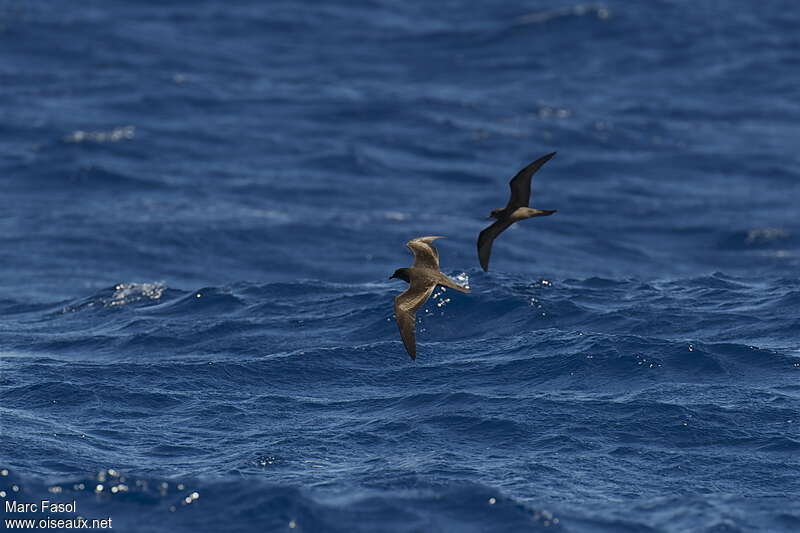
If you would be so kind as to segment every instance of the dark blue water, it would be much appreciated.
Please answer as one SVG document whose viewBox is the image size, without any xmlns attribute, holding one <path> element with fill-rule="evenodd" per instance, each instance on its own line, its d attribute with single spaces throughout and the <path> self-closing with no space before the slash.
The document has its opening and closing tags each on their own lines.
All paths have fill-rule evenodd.
<svg viewBox="0 0 800 533">
<path fill-rule="evenodd" d="M 0 495 L 8 502 L 76 501 L 76 513 L 5 513 L 4 518 L 110 518 L 118 531 L 476 532 L 489 531 L 774 533 L 800 531 L 800 189 L 799 12 L 790 1 L 515 2 L 423 1 L 147 2 L 4 0 L 0 4 Z M 417 362 L 410 361 L 399 339 L 391 304 L 406 285 L 387 276 L 412 260 L 403 244 L 412 237 L 438 234 L 443 271 L 472 287 L 472 295 L 438 292 L 419 313 Z M 517 224 L 496 242 L 489 274 L 479 269 L 474 242 L 490 210 L 505 205 L 509 177 L 531 160 L 555 149 L 559 153 L 534 178 L 533 205 L 558 214 Z"/>
</svg>

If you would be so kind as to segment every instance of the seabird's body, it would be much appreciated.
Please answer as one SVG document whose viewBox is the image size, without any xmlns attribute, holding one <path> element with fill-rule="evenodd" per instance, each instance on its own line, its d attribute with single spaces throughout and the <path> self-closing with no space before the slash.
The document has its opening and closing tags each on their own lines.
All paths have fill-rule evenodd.
<svg viewBox="0 0 800 533">
<path fill-rule="evenodd" d="M 541 210 L 528 207 L 530 199 L 532 175 L 545 163 L 556 154 L 553 152 L 538 159 L 521 170 L 510 182 L 511 196 L 505 208 L 493 210 L 489 216 L 498 220 L 483 230 L 478 237 L 477 246 L 480 263 L 484 271 L 488 271 L 489 261 L 493 242 L 499 235 L 514 223 L 528 218 L 552 215 L 557 210 Z"/>
<path fill-rule="evenodd" d="M 430 296 L 437 285 L 454 289 L 462 292 L 469 293 L 469 289 L 462 287 L 440 271 L 438 252 L 431 242 L 442 237 L 436 236 L 429 236 L 413 239 L 406 244 L 416 258 L 412 267 L 398 269 L 390 278 L 396 278 L 408 282 L 410 286 L 407 290 L 395 298 L 394 308 L 397 322 L 405 348 L 412 359 L 416 359 L 415 327 L 417 311 Z"/>
</svg>

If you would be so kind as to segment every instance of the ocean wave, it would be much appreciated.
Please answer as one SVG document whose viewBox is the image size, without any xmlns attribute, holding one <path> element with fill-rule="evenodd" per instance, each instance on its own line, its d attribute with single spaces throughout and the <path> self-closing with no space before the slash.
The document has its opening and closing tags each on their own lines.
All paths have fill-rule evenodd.
<svg viewBox="0 0 800 533">
<path fill-rule="evenodd" d="M 30 498 L 75 498 L 84 517 L 111 517 L 121 531 L 527 531 L 681 533 L 797 531 L 800 356 L 800 229 L 794 217 L 798 188 L 796 75 L 798 10 L 778 4 L 728 0 L 726 15 L 714 3 L 565 1 L 549 5 L 526 2 L 269 2 L 108 2 L 77 10 L 65 2 L 0 1 L 0 107 L 0 251 L 0 437 L 4 453 L 0 491 Z M 393 299 L 407 287 L 388 274 L 412 261 L 403 243 L 425 233 L 448 235 L 439 246 L 445 272 L 470 286 L 471 294 L 438 290 L 417 315 L 418 359 L 410 361 L 394 324 Z M 532 206 L 558 209 L 558 215 L 513 225 L 496 244 L 489 274 L 478 269 L 474 243 L 489 211 L 508 201 L 508 181 L 525 163 L 556 149 L 559 155 L 534 176 Z"/>
<path fill-rule="evenodd" d="M 235 516 L 245 514 L 258 522 L 264 531 L 296 530 L 301 531 L 407 531 L 422 527 L 441 530 L 443 519 L 448 526 L 463 531 L 479 531 L 487 528 L 522 531 L 565 531 L 560 527 L 561 517 L 548 510 L 534 508 L 506 496 L 502 492 L 480 484 L 460 483 L 442 486 L 416 482 L 404 490 L 375 490 L 356 496 L 339 493 L 314 492 L 292 486 L 274 484 L 252 477 L 245 482 L 179 480 L 130 475 L 113 468 L 106 468 L 91 476 L 45 483 L 37 479 L 21 479 L 13 472 L 3 469 L 6 474 L 0 478 L 0 490 L 19 497 L 48 499 L 57 502 L 75 502 L 77 510 L 59 517 L 65 519 L 111 517 L 115 528 L 127 531 L 189 531 L 199 527 L 206 529 L 220 528 L 230 531 L 246 531 L 246 527 L 230 523 Z M 34 513 L 11 513 L 10 518 L 39 517 Z M 148 510 L 134 519 L 132 509 Z M 219 513 L 216 506 L 223 506 L 229 512 Z"/>
<path fill-rule="evenodd" d="M 474 289 L 471 295 L 453 294 L 440 288 L 418 313 L 418 335 L 420 344 L 435 343 L 437 351 L 452 352 L 465 349 L 469 356 L 499 357 L 501 361 L 539 353 L 550 356 L 590 356 L 623 370 L 630 364 L 639 369 L 696 371 L 717 374 L 738 371 L 743 363 L 778 370 L 789 362 L 786 339 L 773 337 L 775 331 L 791 331 L 797 320 L 786 313 L 800 294 L 797 280 L 762 281 L 718 276 L 646 283 L 633 279 L 526 280 L 515 277 L 464 272 L 454 275 Z M 120 283 L 88 297 L 62 303 L 44 313 L 41 307 L 21 308 L 19 316 L 29 321 L 17 334 L 24 339 L 44 327 L 69 334 L 69 338 L 39 340 L 58 352 L 59 346 L 111 344 L 125 351 L 169 346 L 183 352 L 232 354 L 236 349 L 261 353 L 270 343 L 280 349 L 274 353 L 335 348 L 357 354 L 360 346 L 392 346 L 399 341 L 393 321 L 392 300 L 400 292 L 393 283 L 341 284 L 312 280 L 289 283 L 241 283 L 190 290 L 169 288 L 164 283 Z M 283 332 L 294 329 L 317 340 L 310 345 L 301 338 L 285 337 Z M 745 327 L 738 325 L 741 314 L 757 311 L 758 316 Z M 471 345 L 472 340 L 489 338 L 494 342 Z M 89 312 L 94 316 L 88 322 L 76 315 Z"/>
</svg>

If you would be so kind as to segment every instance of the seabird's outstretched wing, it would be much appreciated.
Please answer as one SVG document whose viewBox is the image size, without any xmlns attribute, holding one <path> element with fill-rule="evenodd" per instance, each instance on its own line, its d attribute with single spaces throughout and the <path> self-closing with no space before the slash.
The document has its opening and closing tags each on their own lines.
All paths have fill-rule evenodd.
<svg viewBox="0 0 800 533">
<path fill-rule="evenodd" d="M 418 267 L 439 270 L 439 255 L 437 250 L 432 244 L 433 241 L 443 236 L 426 236 L 413 239 L 405 244 L 411 250 L 415 257 L 413 267 Z"/>
<path fill-rule="evenodd" d="M 416 359 L 415 327 L 416 323 L 416 313 L 420 306 L 428 299 L 436 285 L 434 282 L 422 282 L 417 281 L 411 283 L 410 287 L 404 292 L 396 297 L 394 306 L 395 310 L 396 319 L 404 345 L 412 360 Z"/>
<path fill-rule="evenodd" d="M 488 271 L 489 261 L 493 242 L 500 234 L 514 223 L 507 218 L 506 219 L 498 220 L 480 233 L 477 243 L 478 252 L 480 263 L 484 271 Z"/>
<path fill-rule="evenodd" d="M 511 195 L 508 203 L 505 209 L 508 213 L 519 207 L 528 207 L 530 200 L 532 175 L 557 153 L 552 152 L 536 160 L 518 172 L 510 182 Z"/>
</svg>

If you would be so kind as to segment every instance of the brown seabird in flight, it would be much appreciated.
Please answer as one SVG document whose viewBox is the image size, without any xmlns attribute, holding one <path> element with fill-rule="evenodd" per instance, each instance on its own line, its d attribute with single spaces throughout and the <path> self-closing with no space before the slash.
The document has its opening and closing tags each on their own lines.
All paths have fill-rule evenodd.
<svg viewBox="0 0 800 533">
<path fill-rule="evenodd" d="M 469 294 L 469 289 L 461 286 L 440 271 L 438 250 L 431 243 L 441 236 L 426 236 L 410 240 L 406 245 L 415 256 L 413 267 L 397 269 L 389 279 L 396 278 L 407 281 L 410 285 L 407 290 L 395 298 L 394 308 L 397 322 L 404 345 L 412 360 L 416 358 L 415 328 L 416 320 L 416 312 L 429 297 L 437 285 L 454 289 Z"/>
<path fill-rule="evenodd" d="M 499 235 L 514 223 L 527 218 L 551 215 L 557 211 L 528 208 L 531 191 L 531 180 L 534 173 L 557 153 L 553 152 L 541 157 L 524 168 L 510 181 L 511 196 L 505 208 L 493 210 L 488 218 L 494 218 L 498 220 L 482 231 L 478 238 L 477 244 L 479 260 L 484 271 L 488 271 L 489 261 L 493 242 Z"/>
</svg>

